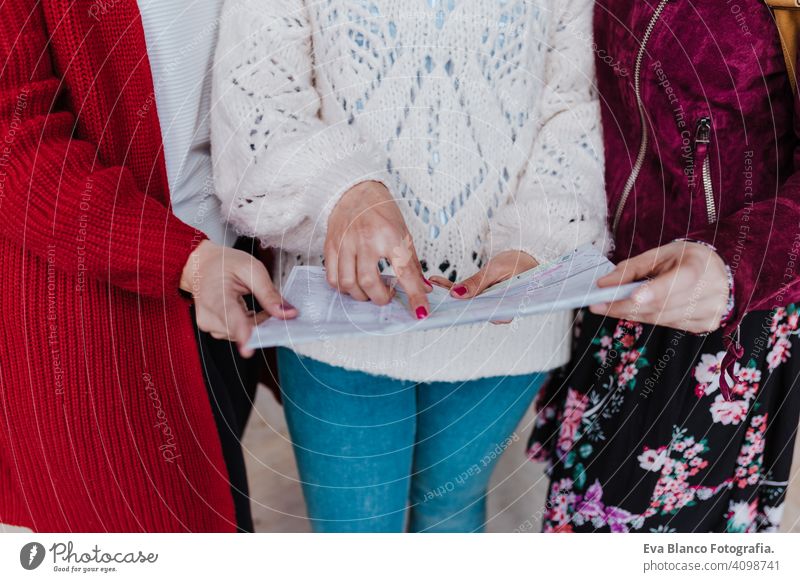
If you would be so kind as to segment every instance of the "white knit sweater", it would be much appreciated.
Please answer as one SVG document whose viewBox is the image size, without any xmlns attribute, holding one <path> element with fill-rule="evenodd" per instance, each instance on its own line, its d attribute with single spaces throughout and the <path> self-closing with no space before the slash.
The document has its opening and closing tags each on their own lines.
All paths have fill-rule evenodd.
<svg viewBox="0 0 800 582">
<path fill-rule="evenodd" d="M 295 264 L 320 264 L 328 217 L 342 193 L 363 180 L 381 180 L 393 194 L 405 216 L 426 274 L 462 279 L 476 272 L 491 256 L 505 250 L 520 248 L 544 263 L 589 240 L 604 242 L 606 214 L 598 101 L 594 87 L 591 42 L 591 0 L 228 0 L 224 6 L 213 82 L 212 143 L 217 191 L 229 220 L 241 232 L 284 250 L 278 276 L 284 278 Z M 298 352 L 334 365 L 416 381 L 455 381 L 552 369 L 568 360 L 571 313 L 560 312 L 518 320 L 513 325 L 464 327 L 392 337 L 325 341 L 299 347 Z"/>
</svg>

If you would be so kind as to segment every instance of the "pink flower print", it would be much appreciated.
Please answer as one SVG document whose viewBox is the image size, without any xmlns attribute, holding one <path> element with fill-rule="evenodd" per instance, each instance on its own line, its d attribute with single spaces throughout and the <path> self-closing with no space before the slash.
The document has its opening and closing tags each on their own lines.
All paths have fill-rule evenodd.
<svg viewBox="0 0 800 582">
<path fill-rule="evenodd" d="M 610 506 L 605 506 L 602 499 L 603 495 L 602 487 L 597 480 L 588 489 L 582 501 L 579 502 L 577 506 L 578 513 L 584 518 L 592 523 L 596 528 L 607 524 L 612 533 L 626 533 L 630 530 L 627 525 L 634 516 L 629 512 L 618 507 Z"/>
<path fill-rule="evenodd" d="M 640 352 L 637 350 L 632 350 L 625 353 L 622 360 L 626 363 L 635 363 L 640 356 Z"/>
<path fill-rule="evenodd" d="M 610 348 L 612 344 L 613 340 L 611 336 L 605 335 L 607 336 L 603 336 L 600 340 L 600 343 L 601 347 L 606 348 Z"/>
<path fill-rule="evenodd" d="M 760 382 L 761 378 L 761 370 L 755 367 L 742 367 L 735 371 L 735 375 L 740 381 L 748 383 Z M 737 362 L 736 368 L 738 368 L 738 364 Z"/>
<path fill-rule="evenodd" d="M 770 330 L 774 333 L 780 324 L 781 320 L 785 317 L 786 313 L 785 308 L 781 307 L 775 309 L 773 313 L 772 319 L 771 326 Z"/>
<path fill-rule="evenodd" d="M 634 379 L 637 373 L 637 369 L 635 364 L 626 364 L 619 373 L 618 378 L 620 384 L 627 384 Z"/>
<path fill-rule="evenodd" d="M 560 526 L 569 522 L 570 516 L 569 510 L 575 499 L 575 495 L 572 491 L 573 483 L 571 479 L 566 478 L 553 483 L 551 489 L 548 507 L 545 517 L 550 526 Z"/>
<path fill-rule="evenodd" d="M 692 488 L 688 488 L 681 492 L 680 496 L 680 500 L 679 502 L 681 507 L 683 507 L 690 503 L 695 499 L 696 495 L 696 491 Z"/>
<path fill-rule="evenodd" d="M 641 324 L 625 320 L 620 320 L 618 323 L 614 333 L 614 339 L 617 339 L 622 346 L 626 348 L 632 347 L 642 334 L 643 328 Z"/>
<path fill-rule="evenodd" d="M 739 424 L 746 415 L 747 411 L 747 401 L 743 400 L 726 401 L 720 393 L 711 405 L 710 410 L 713 422 L 725 425 L 734 425 Z"/>
<path fill-rule="evenodd" d="M 630 530 L 627 525 L 633 516 L 631 513 L 619 507 L 610 506 L 606 508 L 605 519 L 612 533 L 626 533 Z"/>
<path fill-rule="evenodd" d="M 575 436 L 579 427 L 588 401 L 588 397 L 569 387 L 564 407 L 564 412 L 562 416 L 557 448 L 561 456 L 565 455 L 571 448 L 575 440 Z"/>
<path fill-rule="evenodd" d="M 652 471 L 657 472 L 661 471 L 667 457 L 667 451 L 665 447 L 660 447 L 658 450 L 645 448 L 643 452 L 637 457 L 641 468 L 647 471 Z"/>
<path fill-rule="evenodd" d="M 752 529 L 757 515 L 757 500 L 753 500 L 750 504 L 745 501 L 730 502 L 727 517 L 727 531 L 737 533 L 744 533 Z"/>
<path fill-rule="evenodd" d="M 589 520 L 593 520 L 604 515 L 604 506 L 602 500 L 603 492 L 599 481 L 595 481 L 588 489 L 582 500 L 578 504 L 577 508 L 580 514 Z"/>
<path fill-rule="evenodd" d="M 535 462 L 546 462 L 549 458 L 549 452 L 547 448 L 541 443 L 537 442 L 533 442 L 529 448 L 527 454 L 529 460 Z"/>
<path fill-rule="evenodd" d="M 737 460 L 737 467 L 735 471 L 736 484 L 741 488 L 758 484 L 761 476 L 761 467 L 763 462 L 764 440 L 764 433 L 766 429 L 765 418 L 766 415 L 758 415 L 753 417 L 745 435 L 745 442 L 741 448 Z"/>
<path fill-rule="evenodd" d="M 569 503 L 566 495 L 560 494 L 562 495 L 557 495 L 551 499 L 551 512 L 549 519 L 558 523 L 562 523 L 568 521 L 569 517 Z"/>
<path fill-rule="evenodd" d="M 714 494 L 714 490 L 708 487 L 696 486 L 694 489 L 696 495 L 699 500 L 703 501 L 711 498 Z"/>
<path fill-rule="evenodd" d="M 749 400 L 751 396 L 750 395 L 752 391 L 750 385 L 745 382 L 736 382 L 732 388 L 732 392 L 734 395 L 746 400 Z"/>
<path fill-rule="evenodd" d="M 777 339 L 772 350 L 768 353 L 767 357 L 768 369 L 771 371 L 778 367 L 778 365 L 786 362 L 791 354 L 790 351 L 791 345 L 788 339 L 781 337 Z"/>
<path fill-rule="evenodd" d="M 707 385 L 706 394 L 711 394 L 719 388 L 721 366 L 725 353 L 723 350 L 715 354 L 703 354 L 700 361 L 696 366 L 694 372 L 695 379 L 702 384 Z"/>
<path fill-rule="evenodd" d="M 573 480 L 569 478 L 564 478 L 554 483 L 553 490 L 557 492 L 561 492 L 572 491 L 573 487 Z"/>
<path fill-rule="evenodd" d="M 790 327 L 792 331 L 797 330 L 800 319 L 800 315 L 797 311 L 788 316 L 787 323 L 789 327 Z"/>
</svg>

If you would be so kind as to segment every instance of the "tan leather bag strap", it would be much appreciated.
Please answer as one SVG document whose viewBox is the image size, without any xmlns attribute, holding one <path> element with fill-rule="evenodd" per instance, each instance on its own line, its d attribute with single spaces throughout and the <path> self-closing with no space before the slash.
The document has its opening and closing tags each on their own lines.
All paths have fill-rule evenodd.
<svg viewBox="0 0 800 582">
<path fill-rule="evenodd" d="M 800 33 L 800 0 L 765 0 L 766 4 L 772 9 L 781 41 L 788 74 L 793 93 L 797 95 L 797 87 L 796 66 L 798 51 L 798 37 Z"/>
</svg>

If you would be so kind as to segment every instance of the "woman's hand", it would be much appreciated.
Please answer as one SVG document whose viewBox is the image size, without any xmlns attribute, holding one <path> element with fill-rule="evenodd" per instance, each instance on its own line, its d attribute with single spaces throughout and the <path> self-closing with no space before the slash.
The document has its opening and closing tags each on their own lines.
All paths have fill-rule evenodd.
<svg viewBox="0 0 800 582">
<path fill-rule="evenodd" d="M 254 352 L 246 346 L 255 325 L 271 316 L 283 319 L 290 319 L 297 316 L 297 310 L 283 299 L 274 287 L 265 265 L 246 252 L 221 246 L 206 239 L 191 253 L 182 273 L 180 288 L 193 296 L 194 300 L 197 325 L 201 330 L 209 333 L 215 338 L 236 342 L 243 357 L 250 358 Z M 251 293 L 265 311 L 257 314 L 248 311 L 242 298 Z"/>
<path fill-rule="evenodd" d="M 479 271 L 467 279 L 456 283 L 452 283 L 443 277 L 435 276 L 430 278 L 432 282 L 442 287 L 448 288 L 452 297 L 460 299 L 469 299 L 480 294 L 488 288 L 496 284 L 511 278 L 523 272 L 538 266 L 538 262 L 526 252 L 511 250 L 502 252 L 494 257 Z"/>
<path fill-rule="evenodd" d="M 649 278 L 648 282 L 634 292 L 630 298 L 607 304 L 594 305 L 590 309 L 592 313 L 679 329 L 694 333 L 702 333 L 717 330 L 726 308 L 730 291 L 726 267 L 719 255 L 706 245 L 683 241 L 677 241 L 649 251 L 621 263 L 610 273 L 598 281 L 598 286 L 605 287 L 619 285 Z"/>
<path fill-rule="evenodd" d="M 393 292 L 381 280 L 378 264 L 382 257 L 389 261 L 401 286 L 408 296 L 413 314 L 419 319 L 425 319 L 429 313 L 427 293 L 432 289 L 425 279 L 409 232 L 395 200 L 384 186 L 378 182 L 370 181 L 358 184 L 346 192 L 335 206 L 330 216 L 324 250 L 325 263 L 328 283 L 334 288 L 360 301 L 370 300 L 379 305 L 385 305 L 391 300 Z"/>
</svg>

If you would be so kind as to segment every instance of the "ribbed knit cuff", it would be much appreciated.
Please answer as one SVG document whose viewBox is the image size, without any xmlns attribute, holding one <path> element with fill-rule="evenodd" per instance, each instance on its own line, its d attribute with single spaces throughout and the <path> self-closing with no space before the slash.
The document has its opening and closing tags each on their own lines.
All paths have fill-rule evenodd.
<svg viewBox="0 0 800 582">
<path fill-rule="evenodd" d="M 163 254 L 164 290 L 166 294 L 180 293 L 180 283 L 183 272 L 191 254 L 200 244 L 208 238 L 203 232 L 186 224 L 170 213 L 165 231 Z"/>
</svg>

